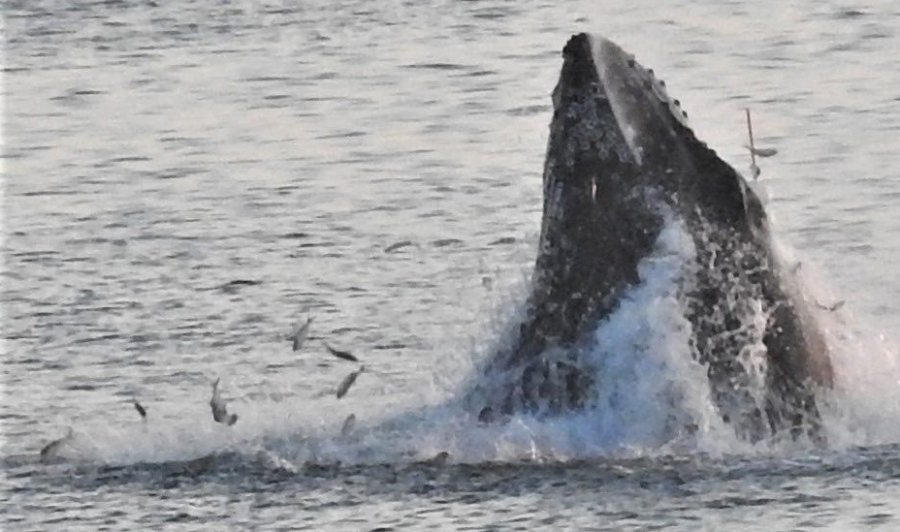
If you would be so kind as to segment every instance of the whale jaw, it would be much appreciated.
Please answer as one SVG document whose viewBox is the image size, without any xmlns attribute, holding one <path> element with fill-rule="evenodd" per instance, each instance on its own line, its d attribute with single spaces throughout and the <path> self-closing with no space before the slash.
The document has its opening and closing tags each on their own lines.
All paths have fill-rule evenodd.
<svg viewBox="0 0 900 532">
<path fill-rule="evenodd" d="M 597 395 L 597 370 L 589 356 L 598 326 L 618 309 L 624 296 L 641 282 L 638 265 L 654 252 L 660 235 L 672 218 L 686 228 L 696 252 L 684 265 L 685 275 L 678 292 L 692 330 L 692 358 L 706 368 L 712 397 L 723 418 L 743 438 L 755 440 L 785 429 L 817 431 L 818 424 L 814 387 L 830 384 L 831 370 L 819 330 L 803 308 L 804 302 L 783 287 L 784 273 L 771 247 L 768 221 L 762 203 L 740 175 L 694 135 L 678 102 L 669 97 L 663 83 L 614 43 L 601 37 L 582 34 L 572 37 L 563 50 L 563 67 L 552 97 L 554 106 L 543 176 L 543 220 L 526 316 L 512 342 L 487 361 L 482 381 L 468 397 L 469 403 L 480 412 L 529 412 L 552 415 L 586 408 Z M 752 380 L 740 358 L 750 342 L 763 343 L 768 364 L 763 397 L 749 389 Z M 754 335 L 742 335 L 747 305 L 755 305 L 770 318 Z M 735 298 L 748 304 L 734 305 Z"/>
</svg>

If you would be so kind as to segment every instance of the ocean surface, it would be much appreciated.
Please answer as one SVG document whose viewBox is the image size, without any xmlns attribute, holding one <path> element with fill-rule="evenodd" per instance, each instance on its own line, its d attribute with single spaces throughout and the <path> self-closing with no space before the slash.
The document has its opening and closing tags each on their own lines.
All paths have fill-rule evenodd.
<svg viewBox="0 0 900 532">
<path fill-rule="evenodd" d="M 2 387 L 0 391 L 0 527 L 4 530 L 813 530 L 896 530 L 900 525 L 900 164 L 900 4 L 892 0 L 690 1 L 572 2 L 514 1 L 106 1 L 4 0 L 2 28 Z M 722 430 L 702 430 L 689 441 L 655 443 L 648 435 L 667 407 L 640 392 L 666 380 L 703 390 L 706 378 L 682 357 L 677 328 L 659 315 L 668 272 L 653 270 L 627 307 L 599 330 L 652 327 L 663 365 L 626 367 L 615 383 L 621 390 L 619 407 L 549 420 L 518 416 L 505 425 L 480 426 L 457 400 L 485 358 L 503 343 L 524 306 L 541 218 L 541 173 L 562 47 L 572 33 L 601 32 L 655 71 L 687 111 L 695 132 L 736 168 L 747 173 L 745 108 L 751 108 L 757 146 L 778 148 L 778 156 L 761 160 L 760 182 L 779 245 L 800 264 L 805 289 L 834 312 L 823 312 L 838 378 L 824 405 L 825 446 L 799 441 L 741 442 Z M 341 400 L 332 392 L 357 365 L 330 356 L 324 344 L 354 353 L 367 368 Z M 208 402 L 215 379 L 236 425 L 214 424 Z M 313 319 L 304 348 L 294 353 L 287 335 L 310 315 Z M 62 437 L 50 460 L 39 460 L 42 447 Z M 131 401 L 147 406 L 147 420 L 140 418 Z M 619 358 L 630 359 L 627 334 Z"/>
</svg>

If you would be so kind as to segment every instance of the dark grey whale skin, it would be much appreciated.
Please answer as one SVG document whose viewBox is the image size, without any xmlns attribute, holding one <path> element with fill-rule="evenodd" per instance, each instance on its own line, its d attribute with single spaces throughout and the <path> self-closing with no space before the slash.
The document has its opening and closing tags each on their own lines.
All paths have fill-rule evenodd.
<svg viewBox="0 0 900 532">
<path fill-rule="evenodd" d="M 832 385 L 832 372 L 825 342 L 804 298 L 792 286 L 790 269 L 779 265 L 769 237 L 768 220 L 761 201 L 738 173 L 695 137 L 678 102 L 667 97 L 663 83 L 610 40 L 581 33 L 572 37 L 563 50 L 564 63 L 553 96 L 554 107 L 543 177 L 543 220 L 527 313 L 512 342 L 487 361 L 478 384 L 467 395 L 468 404 L 486 421 L 521 410 L 548 416 L 584 408 L 595 398 L 595 370 L 584 359 L 598 324 L 616 309 L 624 292 L 638 283 L 638 263 L 651 253 L 664 224 L 664 213 L 679 220 L 691 235 L 697 252 L 693 264 L 688 264 L 680 295 L 692 332 L 693 357 L 706 366 L 713 399 L 721 415 L 741 437 L 755 441 L 787 430 L 792 435 L 820 433 L 815 390 Z M 750 376 L 741 357 L 753 338 L 743 320 L 754 301 L 770 316 L 763 330 L 758 330 L 766 349 L 765 398 L 750 394 Z"/>
</svg>

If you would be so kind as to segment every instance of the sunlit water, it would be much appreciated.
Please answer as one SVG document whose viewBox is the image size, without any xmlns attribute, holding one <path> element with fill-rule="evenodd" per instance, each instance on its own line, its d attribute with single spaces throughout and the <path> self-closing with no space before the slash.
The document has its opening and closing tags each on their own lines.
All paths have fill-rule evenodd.
<svg viewBox="0 0 900 532">
<path fill-rule="evenodd" d="M 655 2 L 542 3 L 538 2 L 45 2 L 4 2 L 3 119 L 3 371 L 2 432 L 4 529 L 62 529 L 524 529 L 894 529 L 900 522 L 900 364 L 895 327 L 900 320 L 900 287 L 893 266 L 900 261 L 900 6 L 893 1 L 693 2 L 658 10 Z M 480 427 L 455 401 L 479 364 L 504 339 L 521 311 L 540 221 L 542 164 L 561 47 L 577 31 L 601 31 L 653 68 L 688 111 L 695 131 L 738 169 L 746 169 L 744 107 L 752 108 L 757 143 L 781 152 L 762 162 L 762 187 L 785 254 L 800 262 L 803 287 L 824 303 L 847 302 L 825 316 L 838 379 L 825 407 L 827 447 L 792 441 L 753 446 L 735 440 L 707 407 L 702 369 L 686 359 L 679 310 L 670 294 L 677 270 L 663 259 L 642 265 L 642 284 L 597 333 L 609 408 L 549 421 L 520 416 L 505 425 Z M 655 441 L 663 407 L 648 398 L 674 388 L 703 429 L 694 438 Z M 331 392 L 355 365 L 329 357 L 322 342 L 357 353 L 368 370 L 340 401 Z M 212 423 L 207 401 L 216 376 L 238 422 L 232 428 Z M 285 336 L 308 314 L 314 316 L 310 340 L 295 354 Z M 38 451 L 74 429 L 56 464 L 39 464 Z M 622 349 L 637 338 L 655 348 L 639 360 Z M 678 234 L 669 233 L 657 246 L 680 253 Z M 146 423 L 132 409 L 132 397 L 150 408 Z M 340 427 L 351 412 L 358 420 L 344 436 Z"/>
</svg>

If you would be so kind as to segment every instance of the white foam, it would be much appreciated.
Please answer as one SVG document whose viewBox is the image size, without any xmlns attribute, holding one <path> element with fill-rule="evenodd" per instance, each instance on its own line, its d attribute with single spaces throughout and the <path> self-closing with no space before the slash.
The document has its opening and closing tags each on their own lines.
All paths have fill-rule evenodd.
<svg viewBox="0 0 900 532">
<path fill-rule="evenodd" d="M 597 371 L 599 399 L 593 409 L 602 441 L 614 447 L 630 446 L 657 447 L 671 440 L 690 425 L 696 425 L 702 433 L 717 430 L 720 422 L 712 407 L 705 368 L 693 360 L 691 349 L 691 326 L 685 318 L 685 310 L 678 294 L 684 272 L 683 267 L 694 255 L 693 242 L 679 224 L 670 222 L 659 238 L 656 252 L 639 264 L 640 284 L 626 295 L 616 312 L 597 329 L 592 354 Z"/>
<path fill-rule="evenodd" d="M 830 445 L 836 448 L 889 444 L 900 442 L 900 349 L 896 339 L 874 329 L 853 313 L 853 309 L 845 305 L 834 311 L 816 308 L 828 345 L 835 376 L 834 389 L 826 395 L 822 410 L 826 432 Z M 816 304 L 827 306 L 840 299 L 840 295 L 834 292 L 814 264 L 803 261 L 798 273 L 800 285 L 807 291 L 807 297 Z"/>
<path fill-rule="evenodd" d="M 712 401 L 706 369 L 691 356 L 691 331 L 679 293 L 686 274 L 684 267 L 695 254 L 693 242 L 682 225 L 670 219 L 659 238 L 654 252 L 639 264 L 640 283 L 626 293 L 617 310 L 598 326 L 588 358 L 596 371 L 596 395 L 588 408 L 564 416 L 541 418 L 519 413 L 505 424 L 479 425 L 454 397 L 463 386 L 457 376 L 431 389 L 374 401 L 335 401 L 329 398 L 272 402 L 235 402 L 230 406 L 242 416 L 233 428 L 213 423 L 204 404 L 185 412 L 154 411 L 155 419 L 119 428 L 97 424 L 79 427 L 72 442 L 60 454 L 66 458 L 118 464 L 191 460 L 214 452 L 235 451 L 280 469 L 297 470 L 307 461 L 322 463 L 391 463 L 427 459 L 447 450 L 454 462 L 570 460 L 602 456 L 651 456 L 674 453 L 724 454 L 787 452 L 810 448 L 809 442 L 766 442 L 754 446 L 736 438 L 732 429 L 724 424 Z M 836 448 L 900 442 L 900 361 L 895 343 L 854 324 L 851 312 L 844 307 L 836 312 L 820 311 L 836 374 L 835 388 L 822 401 L 823 422 L 829 445 Z M 527 284 L 524 278 L 508 286 L 500 302 L 500 320 L 486 320 L 481 349 L 472 349 L 463 335 L 447 351 L 492 353 L 520 320 Z M 811 264 L 804 262 L 795 279 L 807 300 L 835 300 Z M 748 345 L 744 360 L 762 390 L 765 353 L 759 337 Z M 762 330 L 767 318 L 759 306 L 749 305 L 744 326 Z M 346 437 L 339 434 L 344 420 L 351 412 L 357 414 L 357 428 Z M 474 360 L 450 360 L 449 365 L 458 373 L 463 367 L 478 376 Z M 799 262 L 789 248 L 775 245 L 785 264 Z"/>
</svg>

